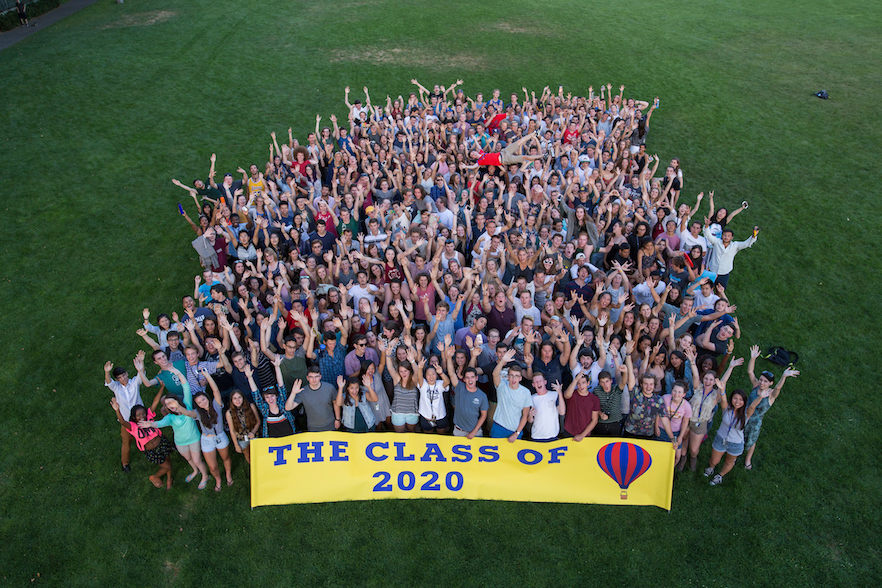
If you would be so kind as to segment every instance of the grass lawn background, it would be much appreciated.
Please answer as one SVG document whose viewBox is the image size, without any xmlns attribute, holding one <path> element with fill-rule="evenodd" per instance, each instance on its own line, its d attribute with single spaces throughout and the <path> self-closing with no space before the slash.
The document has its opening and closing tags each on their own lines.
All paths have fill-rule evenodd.
<svg viewBox="0 0 882 588">
<path fill-rule="evenodd" d="M 879 112 L 882 15 L 879 5 L 851 0 L 723 3 L 626 0 L 620 3 L 515 0 L 508 2 L 234 2 L 131 0 L 122 5 L 102 1 L 0 53 L 0 174 L 3 239 L 0 275 L 0 416 L 5 450 L 0 455 L 0 577 L 2 584 L 103 585 L 369 585 L 597 585 L 611 582 L 634 585 L 848 585 L 879 578 L 880 410 L 873 376 L 881 364 L 874 292 L 880 284 L 878 155 L 882 149 Z M 103 362 L 128 366 L 142 343 L 134 334 L 145 305 L 155 314 L 177 310 L 200 268 L 189 242 L 193 233 L 175 211 L 186 195 L 169 181 L 206 177 L 209 154 L 217 152 L 219 174 L 266 159 L 271 130 L 284 137 L 290 125 L 300 140 L 314 127 L 315 114 L 344 116 L 343 86 L 369 87 L 374 102 L 409 92 L 412 76 L 425 85 L 464 79 L 468 95 L 562 85 L 576 95 L 608 82 L 639 98 L 661 97 L 647 147 L 664 161 L 680 156 L 686 180 L 683 198 L 716 189 L 718 206 L 752 205 L 733 224 L 740 240 L 754 223 L 763 227 L 758 245 L 739 255 L 729 290 L 744 332 L 736 352 L 779 344 L 799 351 L 802 377 L 789 382 L 765 422 L 752 473 L 738 465 L 721 488 L 709 488 L 701 473 L 676 476 L 672 513 L 651 508 L 457 501 L 383 501 L 248 509 L 247 467 L 234 457 L 236 484 L 219 495 L 184 485 L 179 458 L 174 492 L 156 491 L 144 478 L 153 471 L 135 451 L 131 476 L 119 472 L 117 429 L 102 382 Z M 746 372 L 739 369 L 732 383 L 747 387 Z M 831 93 L 829 102 L 811 96 L 822 88 Z"/>
</svg>

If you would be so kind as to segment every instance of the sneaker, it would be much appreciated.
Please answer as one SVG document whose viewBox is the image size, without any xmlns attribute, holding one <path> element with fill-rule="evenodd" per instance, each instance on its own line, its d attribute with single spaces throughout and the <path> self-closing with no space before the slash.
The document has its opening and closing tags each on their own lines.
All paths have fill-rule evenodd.
<svg viewBox="0 0 882 588">
<path fill-rule="evenodd" d="M 704 475 L 705 477 L 709 477 L 714 474 L 715 468 L 713 467 L 709 467 L 704 470 Z"/>
<path fill-rule="evenodd" d="M 723 478 L 720 474 L 716 474 L 713 478 L 710 483 L 711 486 L 714 486 L 722 484 L 723 480 Z"/>
<path fill-rule="evenodd" d="M 125 473 L 130 473 L 131 471 L 130 465 L 128 464 L 124 464 L 126 465 L 122 465 L 122 471 Z"/>
</svg>

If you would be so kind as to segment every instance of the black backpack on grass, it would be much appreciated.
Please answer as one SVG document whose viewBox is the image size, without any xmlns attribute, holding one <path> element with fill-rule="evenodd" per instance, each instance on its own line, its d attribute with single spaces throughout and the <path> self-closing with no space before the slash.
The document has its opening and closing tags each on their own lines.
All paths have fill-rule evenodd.
<svg viewBox="0 0 882 588">
<path fill-rule="evenodd" d="M 780 346 L 776 346 L 769 349 L 767 353 L 762 357 L 777 365 L 790 368 L 798 361 L 798 355 L 795 351 L 790 351 Z"/>
</svg>

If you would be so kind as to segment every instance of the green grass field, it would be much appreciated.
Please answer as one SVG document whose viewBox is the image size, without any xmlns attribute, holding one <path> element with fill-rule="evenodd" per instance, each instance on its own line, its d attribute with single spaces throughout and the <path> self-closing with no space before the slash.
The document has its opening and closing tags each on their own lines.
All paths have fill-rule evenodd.
<svg viewBox="0 0 882 588">
<path fill-rule="evenodd" d="M 619 3 L 515 0 L 508 2 L 261 2 L 128 0 L 123 6 L 102 1 L 0 53 L 0 212 L 2 219 L 0 419 L 4 449 L 0 462 L 0 584 L 75 586 L 245 585 L 252 586 L 569 586 L 576 585 L 801 586 L 864 585 L 880 578 L 880 408 L 872 380 L 882 352 L 871 294 L 880 283 L 880 210 L 876 158 L 882 149 L 878 100 L 882 92 L 882 8 L 860 1 L 721 2 L 628 0 Z M 187 195 L 169 182 L 206 176 L 209 154 L 217 152 L 220 173 L 266 159 L 270 130 L 305 137 L 318 113 L 344 115 L 343 86 L 369 86 L 374 99 L 409 91 L 412 76 L 426 85 L 464 79 L 467 93 L 561 85 L 584 95 L 589 85 L 626 84 L 626 96 L 662 97 L 649 138 L 649 152 L 682 159 L 688 201 L 699 191 L 716 190 L 719 205 L 752 204 L 734 227 L 764 228 L 758 244 L 738 257 L 730 291 L 744 333 L 736 352 L 779 344 L 799 351 L 802 377 L 789 382 L 765 422 L 752 473 L 738 466 L 722 487 L 710 488 L 700 473 L 676 475 L 672 513 L 652 508 L 448 501 L 381 501 L 249 509 L 246 464 L 235 459 L 238 484 L 218 495 L 186 486 L 180 474 L 174 492 L 156 491 L 146 480 L 148 464 L 135 454 L 131 476 L 119 472 L 118 432 L 101 379 L 105 360 L 127 366 L 141 343 L 134 333 L 145 305 L 157 312 L 176 310 L 199 268 L 175 204 Z M 733 383 L 746 387 L 746 373 L 738 370 Z M 829 102 L 811 95 L 825 88 Z"/>
</svg>

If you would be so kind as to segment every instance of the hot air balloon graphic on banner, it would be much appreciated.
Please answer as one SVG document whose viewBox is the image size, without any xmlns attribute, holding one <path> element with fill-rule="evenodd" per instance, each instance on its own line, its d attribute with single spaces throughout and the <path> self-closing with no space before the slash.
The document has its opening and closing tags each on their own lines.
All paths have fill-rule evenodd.
<svg viewBox="0 0 882 588">
<path fill-rule="evenodd" d="M 598 465 L 609 477 L 619 485 L 622 490 L 621 495 L 621 500 L 628 500 L 627 489 L 631 484 L 651 467 L 652 460 L 650 454 L 643 448 L 627 442 L 616 442 L 602 446 L 597 455 Z"/>
</svg>

